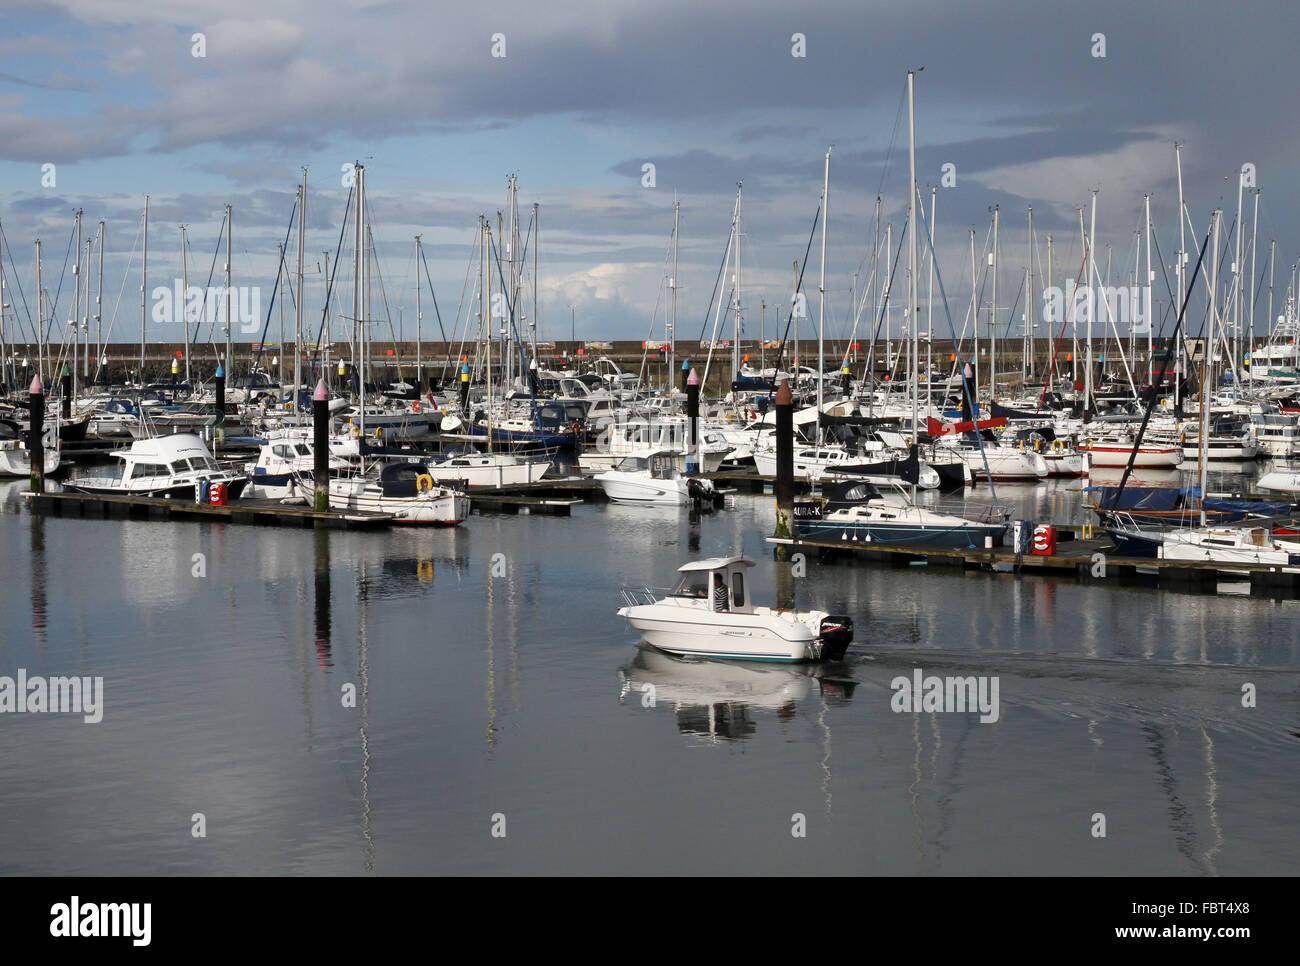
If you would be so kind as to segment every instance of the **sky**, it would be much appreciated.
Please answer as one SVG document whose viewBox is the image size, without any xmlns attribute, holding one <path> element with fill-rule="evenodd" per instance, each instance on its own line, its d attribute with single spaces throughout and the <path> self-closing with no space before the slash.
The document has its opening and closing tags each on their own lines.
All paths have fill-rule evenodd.
<svg viewBox="0 0 1300 966">
<path fill-rule="evenodd" d="M 470 4 L 269 0 L 45 0 L 0 4 L 0 211 L 9 339 L 22 344 L 37 314 L 35 243 L 40 238 L 47 319 L 60 342 L 73 313 L 72 218 L 82 208 L 86 239 L 105 221 L 102 327 L 107 342 L 139 339 L 142 211 L 150 195 L 147 339 L 180 341 L 179 316 L 155 321 L 153 289 L 181 277 L 180 225 L 186 225 L 190 284 L 220 284 L 225 250 L 217 252 L 225 206 L 232 205 L 232 284 L 257 290 L 258 321 L 241 327 L 237 340 L 278 339 L 281 306 L 292 331 L 293 302 L 273 296 L 281 241 L 293 268 L 297 232 L 290 232 L 297 183 L 308 168 L 304 326 L 314 339 L 325 299 L 324 252 L 341 254 L 330 313 L 332 337 L 342 339 L 351 311 L 351 226 L 343 233 L 348 162 L 364 163 L 375 252 L 370 319 L 375 337 L 415 336 L 415 235 L 429 264 L 420 330 L 427 339 L 473 330 L 480 214 L 496 229 L 511 174 L 517 176 L 521 234 L 540 205 L 536 279 L 538 339 L 664 339 L 675 200 L 680 204 L 677 286 L 678 338 L 731 337 L 732 317 L 718 312 L 715 286 L 730 303 L 734 264 L 718 282 L 741 184 L 741 305 L 745 338 L 780 336 L 805 250 L 806 339 L 822 313 L 819 205 L 830 148 L 824 315 L 827 337 L 870 336 L 887 267 L 886 226 L 896 250 L 906 218 L 908 172 L 907 71 L 914 70 L 917 184 L 933 226 L 937 273 L 917 272 L 924 317 L 941 338 L 970 324 L 970 231 L 975 231 L 982 316 L 993 306 L 987 260 L 993 207 L 1000 213 L 997 319 L 1018 335 L 1033 207 L 1035 293 L 1042 289 L 1050 234 L 1056 285 L 1077 272 L 1083 250 L 1078 208 L 1091 230 L 1094 191 L 1097 270 L 1118 285 L 1144 273 L 1143 197 L 1151 194 L 1155 316 L 1169 332 L 1167 285 L 1179 245 L 1175 143 L 1180 143 L 1191 258 L 1215 208 L 1223 209 L 1221 288 L 1230 288 L 1240 175 L 1245 164 L 1243 292 L 1254 282 L 1256 331 L 1267 330 L 1269 246 L 1275 241 L 1274 315 L 1281 312 L 1299 253 L 1300 129 L 1290 120 L 1295 15 L 1288 0 L 1157 3 L 892 0 L 701 2 L 633 0 Z M 906 245 L 892 286 L 888 331 L 896 330 L 907 287 Z M 531 321 L 534 243 L 529 241 L 521 312 Z"/>
</svg>

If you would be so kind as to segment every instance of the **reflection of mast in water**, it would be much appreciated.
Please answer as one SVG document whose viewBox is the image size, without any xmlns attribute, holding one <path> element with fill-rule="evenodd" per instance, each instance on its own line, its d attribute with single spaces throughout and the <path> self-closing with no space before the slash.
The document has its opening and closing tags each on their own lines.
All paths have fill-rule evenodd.
<svg viewBox="0 0 1300 966">
<path fill-rule="evenodd" d="M 486 734 L 488 746 L 494 746 L 496 742 L 497 720 L 495 667 L 494 584 L 495 580 L 490 569 L 486 585 L 487 685 L 485 695 L 488 717 Z"/>
<path fill-rule="evenodd" d="M 1157 769 L 1160 785 L 1169 802 L 1170 830 L 1174 833 L 1178 851 L 1190 861 L 1202 865 L 1209 865 L 1204 859 L 1198 859 L 1195 854 L 1197 834 L 1190 817 L 1189 810 L 1180 800 L 1177 790 L 1177 782 L 1169 763 L 1162 733 L 1152 722 L 1145 722 L 1142 730 L 1148 741 Z"/>
<path fill-rule="evenodd" d="M 1215 876 L 1219 874 L 1214 862 L 1223 845 L 1223 832 L 1218 820 L 1217 807 L 1217 765 L 1214 758 L 1214 748 L 1213 741 L 1203 726 L 1201 730 L 1205 745 L 1206 776 L 1207 786 L 1207 808 L 1209 821 L 1215 837 L 1214 845 L 1203 854 L 1208 871 Z"/>
<path fill-rule="evenodd" d="M 358 614 L 358 701 L 360 712 L 360 724 L 359 731 L 362 756 L 361 791 L 362 811 L 362 833 L 365 844 L 363 848 L 364 866 L 367 872 L 374 872 L 374 844 L 371 833 L 368 782 L 370 759 L 367 730 L 368 722 L 368 668 L 367 613 L 368 585 L 365 570 L 365 562 L 362 560 Z"/>
</svg>

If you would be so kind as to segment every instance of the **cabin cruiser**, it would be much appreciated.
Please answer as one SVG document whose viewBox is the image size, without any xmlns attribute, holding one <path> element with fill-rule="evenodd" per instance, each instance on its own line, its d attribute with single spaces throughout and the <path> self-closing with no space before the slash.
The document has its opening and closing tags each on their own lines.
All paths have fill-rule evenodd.
<svg viewBox="0 0 1300 966">
<path fill-rule="evenodd" d="M 544 459 L 533 459 L 509 453 L 485 453 L 476 451 L 471 447 L 464 451 L 450 454 L 445 459 L 427 464 L 426 472 L 438 483 L 457 484 L 468 487 L 492 487 L 496 488 L 540 482 L 552 465 L 551 461 Z"/>
<path fill-rule="evenodd" d="M 698 453 L 688 454 L 689 427 L 685 416 L 662 416 L 662 417 L 622 419 L 611 423 L 598 433 L 594 449 L 579 453 L 579 466 L 583 471 L 594 472 L 610 469 L 628 455 L 649 448 L 672 449 L 678 451 L 677 466 L 679 471 L 686 472 L 693 455 L 696 462 L 702 462 L 701 472 L 716 472 L 734 448 L 720 433 L 708 431 L 701 427 Z"/>
<path fill-rule="evenodd" d="M 854 458 L 844 448 L 826 447 L 805 447 L 795 446 L 793 453 L 793 478 L 817 482 L 825 471 L 852 465 Z M 777 459 L 775 445 L 770 449 L 755 449 L 754 460 L 760 476 L 775 476 L 777 471 Z"/>
<path fill-rule="evenodd" d="M 450 526 L 460 524 L 468 518 L 471 500 L 462 490 L 437 484 L 427 471 L 427 466 L 420 460 L 375 464 L 364 474 L 332 476 L 329 482 L 329 505 L 331 509 L 343 511 L 364 511 L 393 515 L 394 523 Z M 298 494 L 310 503 L 314 497 L 314 483 L 298 480 Z"/>
<path fill-rule="evenodd" d="M 905 487 L 899 482 L 871 482 L 851 480 L 823 485 L 823 500 L 795 504 L 795 531 L 797 536 L 848 541 L 922 547 L 979 548 L 1002 546 L 1008 529 L 1006 510 L 991 510 L 979 521 L 932 510 L 913 504 Z"/>
<path fill-rule="evenodd" d="M 128 449 L 112 454 L 122 461 L 120 475 L 71 479 L 64 483 L 65 488 L 87 493 L 196 499 L 206 484 L 225 484 L 227 499 L 236 499 L 241 495 L 248 481 L 244 473 L 223 467 L 216 461 L 200 437 L 190 433 L 177 433 L 169 435 L 134 441 Z"/>
<path fill-rule="evenodd" d="M 298 495 L 298 479 L 311 480 L 314 472 L 314 440 L 310 430 L 294 429 L 281 429 L 268 434 L 261 442 L 256 460 L 246 465 L 245 470 L 251 478 L 244 495 L 251 498 L 282 499 Z M 344 470 L 350 465 L 347 460 L 331 452 L 327 463 L 331 470 Z"/>
<path fill-rule="evenodd" d="M 755 562 L 739 555 L 693 561 L 678 568 L 681 577 L 676 587 L 663 598 L 648 588 L 621 591 L 625 604 L 617 612 L 651 645 L 670 654 L 749 660 L 793 662 L 842 659 L 852 639 L 853 621 L 821 611 L 784 609 L 754 606 L 746 586 L 746 572 Z"/>
<path fill-rule="evenodd" d="M 677 467 L 677 453 L 671 450 L 657 449 L 646 449 L 627 456 L 611 470 L 598 474 L 594 478 L 601 486 L 610 500 L 618 502 L 658 505 L 686 505 L 693 499 L 713 500 L 715 493 L 712 483 L 706 479 L 696 479 L 683 476 Z"/>
</svg>

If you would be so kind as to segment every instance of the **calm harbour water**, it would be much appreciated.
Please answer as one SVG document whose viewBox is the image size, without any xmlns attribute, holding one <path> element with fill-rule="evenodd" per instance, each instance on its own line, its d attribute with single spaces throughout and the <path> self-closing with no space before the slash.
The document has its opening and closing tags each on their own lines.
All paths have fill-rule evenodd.
<svg viewBox="0 0 1300 966">
<path fill-rule="evenodd" d="M 337 533 L 182 523 L 35 518 L 14 483 L 1 484 L 0 674 L 103 676 L 103 722 L 56 714 L 0 714 L 0 874 L 840 873 L 1279 874 L 1300 865 L 1300 774 L 1300 602 L 1087 581 L 810 559 L 807 576 L 794 580 L 798 603 L 854 616 L 856 639 L 843 664 L 807 668 L 680 661 L 643 649 L 616 611 L 620 585 L 665 586 L 684 560 L 736 550 L 758 559 L 750 583 L 757 602 L 774 601 L 780 570 L 763 538 L 771 529 L 771 497 L 738 495 L 734 507 L 692 522 L 683 511 L 583 505 L 568 518 L 476 515 L 456 530 Z M 998 676 L 1000 719 L 982 724 L 976 714 L 894 713 L 890 681 L 919 667 L 927 674 Z M 1077 481 L 999 490 L 1037 519 L 1082 520 Z M 1245 683 L 1257 687 L 1257 708 L 1241 707 Z M 1105 814 L 1106 838 L 1092 836 L 1094 813 Z M 643 684 L 655 684 L 655 706 L 643 707 Z M 206 837 L 192 836 L 195 812 L 204 815 Z M 791 835 L 794 814 L 804 816 L 806 837 Z"/>
</svg>

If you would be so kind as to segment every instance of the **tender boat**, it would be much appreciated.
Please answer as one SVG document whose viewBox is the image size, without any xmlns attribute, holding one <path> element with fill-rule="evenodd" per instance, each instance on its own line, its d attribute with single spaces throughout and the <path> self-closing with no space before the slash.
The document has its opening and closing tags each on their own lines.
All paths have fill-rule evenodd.
<svg viewBox="0 0 1300 966">
<path fill-rule="evenodd" d="M 695 561 L 681 566 L 678 572 L 682 575 L 676 587 L 663 598 L 648 588 L 621 591 L 626 605 L 617 611 L 651 645 L 670 654 L 748 660 L 792 662 L 842 659 L 853 637 L 852 619 L 821 611 L 784 609 L 755 606 L 749 596 L 745 575 L 755 562 L 739 555 Z M 722 581 L 726 607 L 719 609 L 715 586 L 718 579 Z"/>
<path fill-rule="evenodd" d="M 196 499 L 204 483 L 225 485 L 227 500 L 239 498 L 248 481 L 247 476 L 240 472 L 222 467 L 214 458 L 200 437 L 190 433 L 178 433 L 134 441 L 128 449 L 112 454 L 122 461 L 120 476 L 85 477 L 68 480 L 64 485 L 68 489 L 90 493 Z"/>
</svg>

